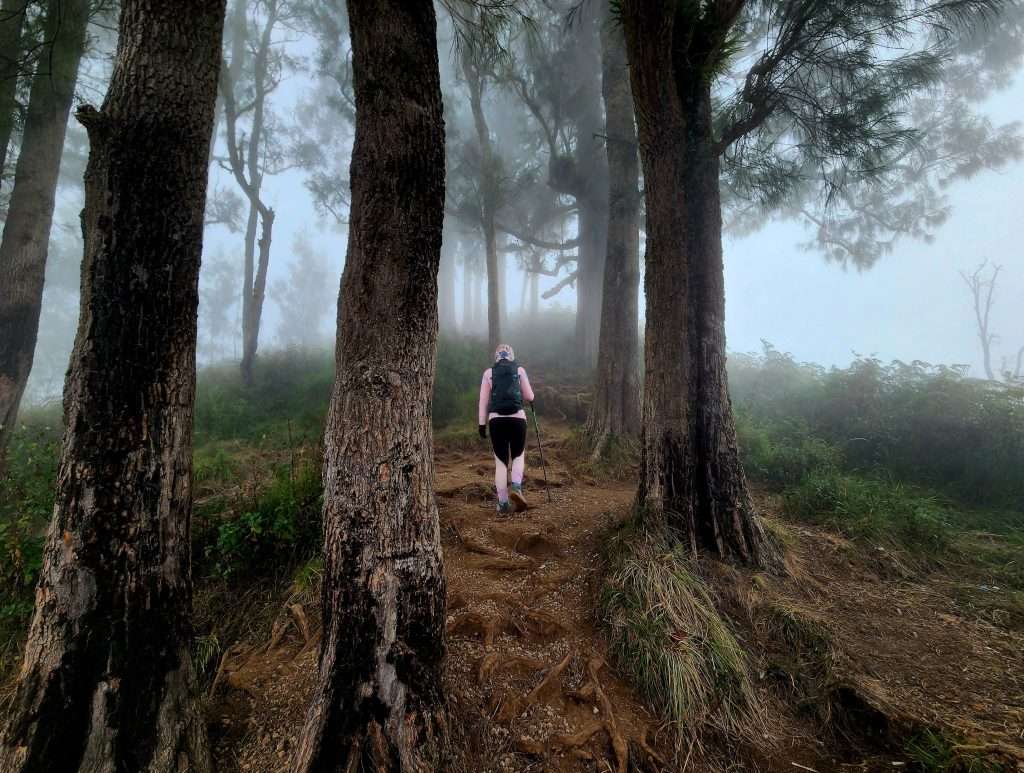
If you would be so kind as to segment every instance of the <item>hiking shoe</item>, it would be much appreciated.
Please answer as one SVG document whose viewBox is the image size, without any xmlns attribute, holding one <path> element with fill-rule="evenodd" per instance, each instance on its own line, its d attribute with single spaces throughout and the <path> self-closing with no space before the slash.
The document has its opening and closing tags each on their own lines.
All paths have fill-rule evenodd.
<svg viewBox="0 0 1024 773">
<path fill-rule="evenodd" d="M 523 493 L 521 484 L 512 484 L 510 487 L 510 501 L 514 504 L 516 512 L 525 511 L 529 506 L 527 501 Z"/>
<path fill-rule="evenodd" d="M 497 505 L 497 513 L 500 515 L 507 515 L 513 513 L 513 507 L 511 503 L 507 501 L 505 502 L 501 502 L 499 501 Z"/>
</svg>

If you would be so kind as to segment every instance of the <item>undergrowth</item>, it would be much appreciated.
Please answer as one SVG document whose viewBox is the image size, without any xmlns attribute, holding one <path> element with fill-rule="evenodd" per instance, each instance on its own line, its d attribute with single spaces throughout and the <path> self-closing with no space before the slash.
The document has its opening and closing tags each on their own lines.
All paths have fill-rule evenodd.
<svg viewBox="0 0 1024 773">
<path fill-rule="evenodd" d="M 919 773 L 1002 773 L 1010 768 L 984 756 L 945 733 L 932 729 L 926 729 L 912 738 L 905 746 L 905 751 Z"/>
<path fill-rule="evenodd" d="M 600 617 L 618 667 L 677 730 L 680 739 L 695 737 L 699 732 L 712 729 L 731 739 L 748 738 L 763 726 L 743 649 L 719 615 L 708 589 L 683 552 L 662 534 L 645 526 L 641 515 L 635 515 L 607 539 L 606 574 L 598 599 Z"/>
<path fill-rule="evenodd" d="M 948 549 L 952 538 L 952 509 L 936 496 L 920 492 L 905 484 L 888 479 L 850 475 L 827 469 L 815 469 L 784 491 L 784 503 L 787 513 L 802 520 L 826 525 L 849 536 L 877 543 L 888 542 L 921 554 L 939 556 Z"/>
</svg>

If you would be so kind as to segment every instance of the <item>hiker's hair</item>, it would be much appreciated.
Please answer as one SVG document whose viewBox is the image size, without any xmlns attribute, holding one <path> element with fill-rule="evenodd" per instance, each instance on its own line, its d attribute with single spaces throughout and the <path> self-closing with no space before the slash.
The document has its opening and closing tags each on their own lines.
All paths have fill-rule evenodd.
<svg viewBox="0 0 1024 773">
<path fill-rule="evenodd" d="M 508 344 L 499 344 L 494 353 L 494 360 L 497 361 L 501 359 L 515 360 L 515 356 L 513 348 Z"/>
</svg>

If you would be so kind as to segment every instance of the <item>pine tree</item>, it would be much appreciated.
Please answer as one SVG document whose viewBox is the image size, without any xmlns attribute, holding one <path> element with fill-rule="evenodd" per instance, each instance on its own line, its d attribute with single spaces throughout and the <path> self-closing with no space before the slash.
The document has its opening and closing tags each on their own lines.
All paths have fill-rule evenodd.
<svg viewBox="0 0 1024 773">
<path fill-rule="evenodd" d="M 723 159 L 731 189 L 768 204 L 799 201 L 818 181 L 817 198 L 826 203 L 879 192 L 914 147 L 916 133 L 900 118 L 908 97 L 938 81 L 951 30 L 1000 6 L 995 0 L 879 3 L 794 1 L 777 4 L 724 0 L 653 3 L 625 0 L 621 6 L 639 136 L 646 200 L 646 278 L 647 311 L 641 476 L 637 502 L 645 511 L 662 516 L 692 549 L 752 564 L 768 563 L 772 556 L 754 511 L 739 458 L 725 370 L 724 285 L 721 235 Z M 729 73 L 730 60 L 747 46 L 763 46 L 745 75 Z M 732 97 L 712 97 L 717 78 L 729 74 L 741 84 Z"/>
</svg>

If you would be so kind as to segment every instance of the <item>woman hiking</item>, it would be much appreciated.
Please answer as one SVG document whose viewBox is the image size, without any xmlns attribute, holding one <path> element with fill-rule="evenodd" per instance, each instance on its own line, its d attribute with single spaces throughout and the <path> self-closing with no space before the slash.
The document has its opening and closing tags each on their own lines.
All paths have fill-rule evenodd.
<svg viewBox="0 0 1024 773">
<path fill-rule="evenodd" d="M 534 393 L 524 369 L 516 364 L 513 348 L 505 343 L 496 348 L 494 365 L 484 371 L 480 387 L 479 408 L 479 433 L 482 440 L 487 438 L 488 426 L 495 459 L 495 482 L 498 500 L 497 511 L 502 514 L 525 510 L 528 504 L 523 494 L 522 485 L 525 467 L 525 452 L 527 433 L 527 420 L 523 401 L 533 403 Z M 511 486 L 509 482 L 509 468 L 511 468 Z"/>
</svg>

